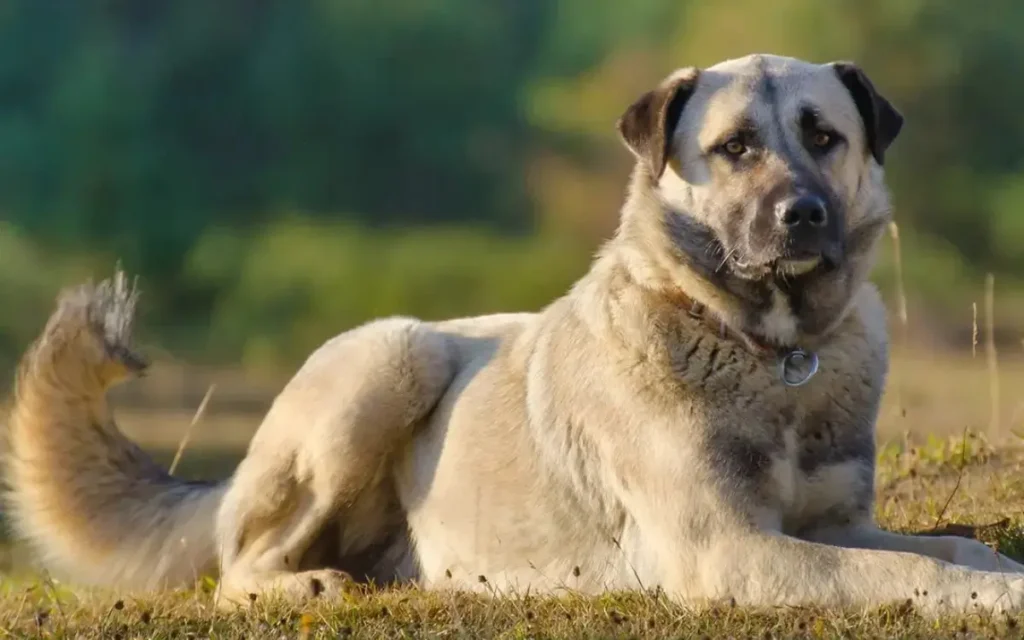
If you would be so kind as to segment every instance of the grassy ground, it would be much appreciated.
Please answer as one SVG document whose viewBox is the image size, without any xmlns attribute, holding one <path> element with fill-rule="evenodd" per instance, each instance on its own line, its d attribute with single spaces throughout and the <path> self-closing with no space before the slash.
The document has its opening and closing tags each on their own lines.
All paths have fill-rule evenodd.
<svg viewBox="0 0 1024 640">
<path fill-rule="evenodd" d="M 895 606 L 864 614 L 808 610 L 757 611 L 729 608 L 687 611 L 670 603 L 659 593 L 612 594 L 591 599 L 568 593 L 555 597 L 490 598 L 449 593 L 427 593 L 409 589 L 355 592 L 339 602 L 320 602 L 298 610 L 270 602 L 256 602 L 250 612 L 218 615 L 213 606 L 210 580 L 195 589 L 156 597 L 134 598 L 65 587 L 15 570 L 18 576 L 4 582 L 5 595 L 0 602 L 0 632 L 10 636 L 159 638 L 400 637 L 510 638 L 617 637 L 629 638 L 700 637 L 1021 637 L 1024 618 L 990 618 L 976 615 L 931 622 L 902 607 Z M 880 450 L 877 514 L 882 525 L 895 530 L 919 532 L 943 531 L 977 537 L 1015 558 L 1024 558 L 1024 522 L 1019 511 L 1024 502 L 1024 450 L 1010 446 L 994 448 L 983 437 L 968 435 L 932 440 L 903 451 L 895 444 Z M 7 560 L 23 555 L 15 549 Z"/>
<path fill-rule="evenodd" d="M 6 576 L 0 601 L 0 636 L 27 637 L 179 638 L 494 637 L 508 638 L 619 637 L 628 638 L 771 637 L 1024 637 L 1024 617 L 995 619 L 976 615 L 933 622 L 919 617 L 910 608 L 895 606 L 867 613 L 843 613 L 798 609 L 764 611 L 724 608 L 690 611 L 671 604 L 659 593 L 610 594 L 592 599 L 568 592 L 555 597 L 524 596 L 504 599 L 403 589 L 353 592 L 339 602 L 319 602 L 297 609 L 258 600 L 247 613 L 217 614 L 212 601 L 213 581 L 203 581 L 196 589 L 143 598 L 69 588 L 31 572 L 24 550 L 8 545 L 0 555 L 0 567 Z M 988 372 L 983 358 L 904 354 L 896 358 L 881 420 L 876 513 L 882 526 L 904 532 L 945 532 L 976 537 L 1011 556 L 1024 560 L 1024 441 L 1013 434 L 1022 419 L 1015 390 L 1024 380 L 1024 363 L 1009 356 L 999 365 L 1000 394 L 993 406 Z M 211 411 L 197 427 L 179 469 L 180 476 L 224 477 L 235 464 L 260 417 L 255 413 Z M 189 410 L 152 412 L 135 408 L 121 413 L 123 427 L 167 465 L 191 416 Z"/>
</svg>

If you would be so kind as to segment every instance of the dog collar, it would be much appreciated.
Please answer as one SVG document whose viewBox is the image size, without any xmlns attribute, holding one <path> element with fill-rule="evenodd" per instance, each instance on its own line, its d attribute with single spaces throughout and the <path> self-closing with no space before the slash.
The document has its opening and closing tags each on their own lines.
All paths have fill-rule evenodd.
<svg viewBox="0 0 1024 640">
<path fill-rule="evenodd" d="M 777 372 L 782 383 L 787 386 L 796 387 L 804 385 L 818 372 L 819 360 L 815 352 L 796 347 L 781 347 L 775 346 L 755 335 L 735 329 L 719 318 L 717 322 L 717 329 L 721 338 L 730 338 L 742 344 L 754 355 L 761 358 L 773 356 L 777 359 Z M 680 296 L 688 303 L 687 311 L 690 316 L 715 328 L 716 319 L 709 314 L 705 305 L 680 292 Z"/>
</svg>

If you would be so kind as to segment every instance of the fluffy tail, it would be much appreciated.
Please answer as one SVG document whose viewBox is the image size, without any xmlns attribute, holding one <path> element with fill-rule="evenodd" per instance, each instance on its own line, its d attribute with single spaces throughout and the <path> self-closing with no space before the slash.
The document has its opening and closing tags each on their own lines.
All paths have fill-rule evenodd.
<svg viewBox="0 0 1024 640">
<path fill-rule="evenodd" d="M 137 590 L 161 589 L 194 584 L 197 577 L 216 568 L 215 514 L 223 493 L 223 486 L 180 482 L 167 474 L 117 428 L 107 404 L 106 393 L 111 386 L 144 372 L 148 363 L 131 349 L 130 340 L 137 293 L 120 270 L 109 280 L 64 291 L 45 329 L 20 362 L 9 428 L 9 455 L 7 467 L 7 509 L 16 535 L 30 543 L 48 568 L 78 583 Z"/>
</svg>

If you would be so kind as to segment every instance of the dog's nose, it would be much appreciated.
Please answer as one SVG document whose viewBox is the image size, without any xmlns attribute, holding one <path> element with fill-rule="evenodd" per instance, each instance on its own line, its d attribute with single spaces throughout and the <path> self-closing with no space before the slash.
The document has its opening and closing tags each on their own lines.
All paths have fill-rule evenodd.
<svg viewBox="0 0 1024 640">
<path fill-rule="evenodd" d="M 828 216 L 825 203 L 821 198 L 813 195 L 803 195 L 781 202 L 777 208 L 777 212 L 780 224 L 789 230 L 795 230 L 803 228 L 822 228 L 828 223 Z"/>
</svg>

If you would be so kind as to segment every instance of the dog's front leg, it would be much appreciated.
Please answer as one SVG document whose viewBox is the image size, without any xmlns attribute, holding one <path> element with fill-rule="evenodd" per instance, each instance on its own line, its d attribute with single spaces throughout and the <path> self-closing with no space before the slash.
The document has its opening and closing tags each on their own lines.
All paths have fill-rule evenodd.
<svg viewBox="0 0 1024 640">
<path fill-rule="evenodd" d="M 1024 576 L 971 569 L 921 554 L 804 540 L 779 532 L 779 520 L 769 501 L 761 500 L 752 474 L 748 483 L 736 474 L 737 466 L 699 464 L 708 454 L 679 439 L 670 447 L 674 435 L 650 427 L 651 447 L 606 449 L 619 469 L 618 495 L 635 524 L 651 565 L 657 567 L 659 582 L 669 595 L 685 603 L 729 602 L 753 606 L 809 606 L 863 609 L 910 601 L 922 612 L 937 614 L 977 611 L 1019 611 L 1024 609 Z"/>
<path fill-rule="evenodd" d="M 713 600 L 733 600 L 739 604 L 758 606 L 816 606 L 866 609 L 901 602 L 910 602 L 925 614 L 945 614 L 975 611 L 1014 612 L 1024 608 L 1024 577 L 1003 573 L 976 571 L 913 553 L 836 546 L 806 541 L 775 533 L 752 532 L 714 542 L 709 553 L 699 555 L 696 584 L 685 585 L 692 595 L 694 586 L 698 586 Z"/>
<path fill-rule="evenodd" d="M 900 534 L 881 530 L 871 522 L 845 526 L 836 526 L 813 529 L 800 536 L 804 539 L 845 547 L 906 552 L 930 556 L 951 563 L 979 570 L 1013 573 L 1024 573 L 1024 566 L 1001 554 L 979 541 L 958 536 L 933 536 Z"/>
</svg>

